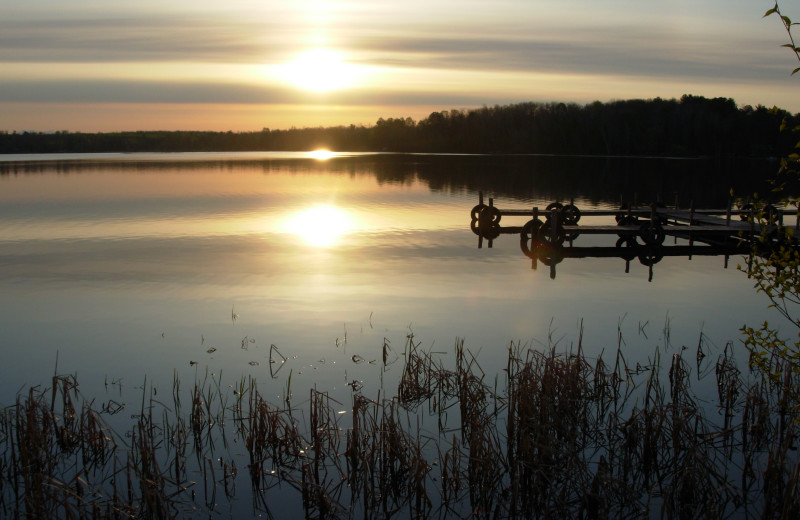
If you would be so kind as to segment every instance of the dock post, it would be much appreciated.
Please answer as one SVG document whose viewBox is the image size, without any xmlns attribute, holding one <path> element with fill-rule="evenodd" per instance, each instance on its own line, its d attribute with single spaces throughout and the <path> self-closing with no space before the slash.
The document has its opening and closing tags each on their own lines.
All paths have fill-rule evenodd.
<svg viewBox="0 0 800 520">
<path fill-rule="evenodd" d="M 690 210 L 689 229 L 690 227 L 689 234 L 689 246 L 692 247 L 693 245 L 693 236 L 692 229 L 694 221 L 695 208 L 695 204 L 693 198 L 690 202 Z M 693 259 L 692 258 L 691 251 L 689 255 L 689 260 Z"/>
<path fill-rule="evenodd" d="M 531 257 L 531 269 L 536 270 L 538 262 L 538 255 L 534 253 Z M 539 231 L 534 232 L 535 225 L 533 225 L 531 232 L 531 249 L 533 250 L 534 244 L 538 238 L 534 235 Z M 534 206 L 532 210 L 533 222 L 535 222 L 538 218 L 539 211 L 537 206 Z"/>
<path fill-rule="evenodd" d="M 481 189 L 479 192 L 479 205 L 483 206 L 484 197 L 483 192 Z"/>
<path fill-rule="evenodd" d="M 726 212 L 726 227 L 730 226 L 731 215 L 732 207 L 732 199 L 729 198 L 729 200 Z"/>
<path fill-rule="evenodd" d="M 490 248 L 494 247 L 493 246 L 493 239 L 489 238 L 488 241 L 487 247 Z M 489 207 L 493 207 L 493 197 L 489 197 Z"/>
<path fill-rule="evenodd" d="M 655 224 L 657 216 L 656 215 L 656 203 L 651 203 L 650 206 L 650 231 L 652 232 L 655 228 Z"/>
</svg>

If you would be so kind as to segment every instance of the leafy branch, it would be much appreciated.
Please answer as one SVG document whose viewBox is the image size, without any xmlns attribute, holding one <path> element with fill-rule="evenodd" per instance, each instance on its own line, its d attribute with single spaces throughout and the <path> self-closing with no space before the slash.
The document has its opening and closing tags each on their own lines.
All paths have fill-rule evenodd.
<svg viewBox="0 0 800 520">
<path fill-rule="evenodd" d="M 789 43 L 784 44 L 780 47 L 785 47 L 791 49 L 794 53 L 799 62 L 800 60 L 800 48 L 796 44 L 792 32 L 792 27 L 799 24 L 798 22 L 794 22 L 787 16 L 781 13 L 777 0 L 774 7 L 766 11 L 763 17 L 767 17 L 772 15 L 776 15 L 780 18 L 789 38 Z M 800 67 L 796 67 L 792 72 L 792 76 L 800 70 Z"/>
<path fill-rule="evenodd" d="M 746 271 L 749 277 L 754 280 L 754 288 L 768 297 L 773 308 L 796 329 L 800 329 L 800 243 L 792 227 L 785 227 L 761 207 L 754 217 L 761 228 L 760 239 L 752 241 L 752 249 Z M 758 329 L 745 325 L 741 328 L 745 346 L 750 354 L 749 367 L 766 376 L 772 384 L 785 389 L 783 407 L 789 407 L 795 411 L 800 411 L 800 386 L 796 383 L 800 377 L 800 332 L 794 341 L 783 338 L 778 330 L 765 321 Z M 773 191 L 780 192 L 784 190 L 786 180 L 795 181 L 800 178 L 800 140 L 791 153 L 781 159 Z M 775 15 L 779 16 L 790 41 L 782 46 L 791 49 L 800 62 L 800 49 L 795 42 L 792 32 L 793 27 L 798 24 L 782 13 L 776 0 L 774 7 L 766 11 L 764 17 Z M 800 132 L 800 126 L 790 124 L 790 119 L 786 117 L 780 127 L 781 132 L 791 132 L 793 136 Z M 792 205 L 800 207 L 797 197 L 785 195 L 783 202 L 785 206 Z M 799 67 L 792 71 L 792 75 L 800 71 Z"/>
</svg>

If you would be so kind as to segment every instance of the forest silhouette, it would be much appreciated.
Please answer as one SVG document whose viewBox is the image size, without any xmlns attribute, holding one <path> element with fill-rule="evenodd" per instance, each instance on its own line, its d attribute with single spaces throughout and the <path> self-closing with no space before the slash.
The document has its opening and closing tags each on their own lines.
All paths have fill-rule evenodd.
<svg viewBox="0 0 800 520">
<path fill-rule="evenodd" d="M 437 111 L 418 121 L 408 118 L 379 118 L 375 124 L 271 130 L 267 128 L 253 132 L 177 131 L 136 131 L 97 133 L 69 132 L 0 132 L 0 153 L 178 152 L 199 151 L 300 151 L 321 148 L 338 151 L 547 154 L 580 155 L 689 157 L 780 157 L 795 144 L 792 134 L 779 131 L 783 121 L 794 127 L 800 117 L 778 108 L 737 106 L 733 99 L 684 95 L 679 99 L 623 100 L 604 103 L 597 101 L 586 105 L 531 102 L 466 110 Z"/>
</svg>

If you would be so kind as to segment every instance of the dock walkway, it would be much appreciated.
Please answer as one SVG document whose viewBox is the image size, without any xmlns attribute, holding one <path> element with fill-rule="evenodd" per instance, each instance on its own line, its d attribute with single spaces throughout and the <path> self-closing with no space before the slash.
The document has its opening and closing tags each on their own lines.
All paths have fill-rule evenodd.
<svg viewBox="0 0 800 520">
<path fill-rule="evenodd" d="M 482 192 L 479 197 L 479 204 L 471 209 L 471 229 L 479 238 L 477 247 L 482 248 L 486 239 L 489 249 L 501 234 L 519 235 L 521 251 L 532 260 L 531 267 L 535 269 L 538 261 L 550 267 L 550 276 L 555 278 L 555 266 L 565 258 L 593 258 L 618 257 L 624 259 L 627 273 L 633 259 L 649 267 L 649 280 L 653 275 L 653 266 L 666 256 L 724 255 L 726 268 L 729 255 L 744 254 L 771 249 L 777 245 L 799 247 L 789 234 L 775 232 L 785 227 L 785 216 L 794 215 L 793 228 L 797 231 L 800 224 L 797 208 L 787 207 L 778 209 L 768 205 L 758 211 L 749 205 L 739 208 L 728 207 L 723 209 L 668 208 L 654 204 L 648 206 L 624 205 L 617 209 L 601 208 L 581 210 L 571 201 L 567 204 L 553 202 L 541 210 L 537 207 L 526 209 L 502 209 L 495 206 L 491 197 L 485 205 Z M 580 235 L 594 235 L 607 236 L 613 240 L 612 244 L 602 246 L 597 239 L 587 246 L 573 245 Z M 529 219 L 522 225 L 500 225 L 502 218 L 523 217 Z M 689 245 L 663 245 L 667 236 L 687 240 Z M 583 217 L 612 217 L 616 225 L 609 223 L 609 218 L 591 219 L 600 223 L 579 223 Z"/>
<path fill-rule="evenodd" d="M 734 241 L 750 241 L 763 234 L 768 236 L 784 224 L 784 217 L 788 215 L 798 216 L 797 208 L 775 208 L 769 205 L 760 213 L 769 215 L 769 223 L 759 222 L 759 215 L 751 205 L 740 208 L 710 209 L 685 209 L 661 207 L 656 205 L 629 207 L 625 205 L 617 209 L 599 208 L 580 210 L 572 202 L 565 204 L 555 202 L 548 205 L 542 210 L 537 207 L 529 209 L 502 209 L 495 206 L 492 197 L 484 204 L 483 193 L 479 193 L 479 202 L 471 211 L 473 231 L 490 240 L 500 234 L 516 232 L 513 227 L 498 228 L 502 217 L 526 217 L 531 219 L 519 229 L 523 239 L 561 244 L 566 240 L 573 241 L 581 234 L 602 235 L 611 235 L 633 239 L 640 238 L 647 245 L 661 244 L 666 236 L 671 236 L 718 245 Z M 614 216 L 616 224 L 578 224 L 582 217 L 607 217 Z M 793 225 L 798 228 L 798 217 Z"/>
</svg>

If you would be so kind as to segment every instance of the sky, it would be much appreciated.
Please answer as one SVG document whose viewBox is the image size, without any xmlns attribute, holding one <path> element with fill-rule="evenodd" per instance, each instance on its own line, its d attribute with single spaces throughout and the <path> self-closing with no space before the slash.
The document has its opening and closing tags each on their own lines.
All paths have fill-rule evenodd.
<svg viewBox="0 0 800 520">
<path fill-rule="evenodd" d="M 800 64 L 790 50 L 779 47 L 789 40 L 778 17 L 761 18 L 775 0 L 340 0 L 172 0 L 168 1 L 8 0 L 0 4 L 0 131 L 230 130 L 235 131 L 375 123 L 378 118 L 411 117 L 417 121 L 435 111 L 532 102 L 585 103 L 626 99 L 679 98 L 684 94 L 732 98 L 740 105 L 774 105 L 800 113 L 800 76 L 790 72 Z M 783 13 L 800 21 L 800 7 L 796 0 L 782 4 Z"/>
</svg>

